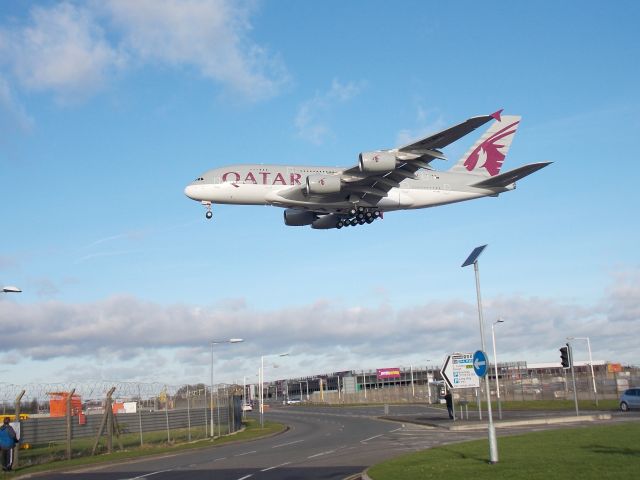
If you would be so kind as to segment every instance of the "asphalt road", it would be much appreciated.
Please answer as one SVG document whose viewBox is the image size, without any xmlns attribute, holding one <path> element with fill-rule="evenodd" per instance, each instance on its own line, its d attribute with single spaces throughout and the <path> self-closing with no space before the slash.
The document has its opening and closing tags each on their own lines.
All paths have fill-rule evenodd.
<svg viewBox="0 0 640 480">
<path fill-rule="evenodd" d="M 158 480 L 197 479 L 235 480 L 340 479 L 362 471 L 370 465 L 401 454 L 443 444 L 487 437 L 486 430 L 452 431 L 431 426 L 381 420 L 376 418 L 385 413 L 383 407 L 330 408 L 286 407 L 270 411 L 266 418 L 290 425 L 288 432 L 268 438 L 247 442 L 182 452 L 161 457 L 141 459 L 126 463 L 99 466 L 89 470 L 53 473 L 37 477 L 50 480 L 72 479 L 103 480 Z M 445 410 L 426 406 L 415 405 L 390 408 L 390 415 L 408 418 L 428 418 L 435 422 L 449 423 Z M 499 433 L 499 435 L 551 428 L 547 426 L 532 428 L 522 427 Z"/>
</svg>

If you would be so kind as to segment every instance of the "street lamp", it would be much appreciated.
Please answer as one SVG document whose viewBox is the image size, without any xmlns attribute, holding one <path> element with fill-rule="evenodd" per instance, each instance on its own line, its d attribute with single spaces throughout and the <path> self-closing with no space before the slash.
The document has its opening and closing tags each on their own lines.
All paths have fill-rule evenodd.
<svg viewBox="0 0 640 480">
<path fill-rule="evenodd" d="M 238 338 L 233 338 L 225 340 L 214 340 L 210 341 L 211 351 L 211 358 L 210 373 L 211 377 L 210 392 L 210 435 L 213 439 L 214 435 L 213 405 L 213 387 L 214 383 L 213 372 L 214 348 L 215 345 L 224 344 L 231 344 L 240 343 L 245 340 Z M 216 402 L 217 406 L 219 403 L 217 400 Z"/>
<path fill-rule="evenodd" d="M 19 288 L 14 286 L 5 286 L 2 288 L 2 292 L 5 293 L 19 293 L 23 291 Z"/>
<path fill-rule="evenodd" d="M 264 426 L 264 395 L 263 391 L 264 385 L 264 357 L 275 356 L 282 357 L 289 356 L 288 351 L 287 353 L 264 355 L 261 356 L 261 360 L 260 377 L 259 381 L 260 385 L 260 393 L 259 397 L 260 403 L 259 407 L 260 419 L 260 424 L 262 429 Z"/>
<path fill-rule="evenodd" d="M 473 264 L 474 268 L 476 285 L 477 300 L 482 351 L 486 353 L 485 345 L 483 316 L 481 299 L 479 275 L 478 258 L 487 246 L 486 244 L 475 248 L 460 267 L 465 267 Z M 494 464 L 498 462 L 498 453 L 495 428 L 493 422 L 491 402 L 490 391 L 490 383 L 488 375 L 485 375 L 485 385 L 487 401 L 487 410 L 489 423 L 488 426 L 488 432 L 490 448 L 490 463 Z"/>
<path fill-rule="evenodd" d="M 567 337 L 567 340 L 586 340 L 588 349 L 590 369 L 591 370 L 592 382 L 593 389 L 596 406 L 598 406 L 598 401 L 596 385 L 593 366 L 592 355 L 590 345 L 590 341 L 589 337 Z"/>
<path fill-rule="evenodd" d="M 497 390 L 497 398 L 499 414 L 499 419 L 502 420 L 502 410 L 501 405 L 500 390 L 498 374 L 496 347 L 495 334 L 495 325 L 499 323 L 504 323 L 503 319 L 499 318 L 494 322 L 493 322 L 491 327 L 492 331 L 493 350 L 494 356 L 494 363 L 495 375 Z"/>
</svg>

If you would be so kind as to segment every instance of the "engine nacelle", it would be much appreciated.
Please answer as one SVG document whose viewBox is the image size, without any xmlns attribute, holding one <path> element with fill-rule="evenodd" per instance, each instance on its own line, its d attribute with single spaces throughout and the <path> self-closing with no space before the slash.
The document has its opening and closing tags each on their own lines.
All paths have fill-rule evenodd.
<svg viewBox="0 0 640 480">
<path fill-rule="evenodd" d="M 329 229 L 336 228 L 338 222 L 340 218 L 338 215 L 332 214 L 328 214 L 320 217 L 311 224 L 312 229 Z"/>
<path fill-rule="evenodd" d="M 359 155 L 359 167 L 361 172 L 387 172 L 396 168 L 396 157 L 394 153 L 383 151 L 379 151 L 377 152 L 364 152 Z"/>
<path fill-rule="evenodd" d="M 331 175 L 315 174 L 307 176 L 306 180 L 306 194 L 316 194 L 337 193 L 340 191 L 341 187 L 340 177 Z"/>
<path fill-rule="evenodd" d="M 316 216 L 311 212 L 303 210 L 291 209 L 285 209 L 284 212 L 284 223 L 289 226 L 304 226 L 312 224 L 316 220 Z"/>
</svg>

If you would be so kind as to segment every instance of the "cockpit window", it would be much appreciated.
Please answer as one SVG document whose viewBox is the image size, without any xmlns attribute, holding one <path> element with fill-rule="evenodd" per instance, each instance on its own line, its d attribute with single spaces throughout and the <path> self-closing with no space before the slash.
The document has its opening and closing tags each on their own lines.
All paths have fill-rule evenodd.
<svg viewBox="0 0 640 480">
<path fill-rule="evenodd" d="M 196 181 L 204 181 L 204 178 L 203 177 L 199 177 L 194 180 Z"/>
</svg>

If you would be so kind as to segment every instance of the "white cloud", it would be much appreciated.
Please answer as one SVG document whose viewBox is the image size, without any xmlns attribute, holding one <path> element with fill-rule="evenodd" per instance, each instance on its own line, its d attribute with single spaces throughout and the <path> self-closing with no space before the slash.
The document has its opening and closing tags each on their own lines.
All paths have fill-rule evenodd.
<svg viewBox="0 0 640 480">
<path fill-rule="evenodd" d="M 141 0 L 134 2 L 113 0 L 105 2 L 78 3 L 62 2 L 51 6 L 32 6 L 27 22 L 0 27 L 0 65 L 7 69 L 21 88 L 38 92 L 51 92 L 62 102 L 77 102 L 106 86 L 115 74 L 133 67 L 142 68 L 149 64 L 172 68 L 191 69 L 250 100 L 257 100 L 275 95 L 288 80 L 286 69 L 278 56 L 249 39 L 251 3 L 222 0 Z M 2 99 L 2 85 L 0 85 L 0 103 Z"/>
<path fill-rule="evenodd" d="M 133 2 L 122 0 L 112 0 L 103 5 L 113 23 L 122 33 L 122 45 L 142 62 L 153 62 L 163 65 L 194 68 L 207 78 L 211 78 L 253 100 L 273 96 L 288 79 L 285 67 L 278 57 L 269 53 L 267 49 L 250 41 L 247 34 L 251 29 L 249 18 L 251 11 L 249 4 L 224 0 L 191 0 L 187 1 L 169 0 L 140 0 Z"/>
<path fill-rule="evenodd" d="M 5 59 L 20 84 L 27 89 L 37 91 L 51 91 L 62 101 L 75 101 L 102 88 L 109 76 L 116 70 L 124 66 L 125 55 L 109 44 L 104 31 L 98 24 L 92 11 L 88 8 L 64 2 L 48 8 L 36 6 L 31 9 L 29 23 L 23 27 L 3 31 L 3 36 L 11 38 L 11 42 L 5 45 Z"/>
<path fill-rule="evenodd" d="M 295 118 L 294 123 L 300 137 L 308 141 L 317 145 L 323 144 L 332 133 L 328 124 L 332 114 L 337 105 L 347 102 L 359 94 L 364 87 L 363 81 L 358 83 L 352 82 L 344 84 L 334 79 L 330 88 L 327 92 L 321 93 L 317 93 L 313 98 L 302 103 L 299 108 Z"/>
<path fill-rule="evenodd" d="M 389 362 L 435 364 L 445 355 L 454 351 L 472 351 L 479 347 L 476 304 L 459 301 L 436 301 L 399 309 L 386 305 L 341 305 L 324 299 L 307 305 L 270 311 L 257 310 L 239 299 L 201 308 L 183 305 L 162 306 L 130 297 L 114 297 L 102 301 L 84 304 L 68 304 L 54 301 L 25 305 L 12 301 L 0 302 L 0 317 L 4 319 L 2 352 L 9 358 L 14 358 L 81 363 L 90 359 L 91 363 L 117 364 L 122 372 L 154 352 L 167 359 L 167 366 L 154 365 L 154 372 L 144 372 L 147 377 L 162 378 L 158 372 L 192 371 L 201 374 L 208 361 L 210 338 L 245 337 L 246 343 L 232 346 L 222 346 L 216 350 L 216 363 L 236 365 L 225 374 L 238 376 L 235 369 L 252 372 L 261 353 L 291 351 L 292 355 L 278 372 L 279 376 L 321 373 L 326 369 L 374 368 Z M 500 360 L 555 361 L 559 347 L 567 336 L 590 336 L 595 359 L 638 363 L 637 338 L 640 328 L 637 306 L 640 302 L 639 270 L 615 277 L 611 287 L 600 301 L 589 307 L 564 303 L 548 298 L 524 297 L 505 297 L 484 300 L 487 323 L 501 315 L 506 321 L 497 328 Z"/>
</svg>

